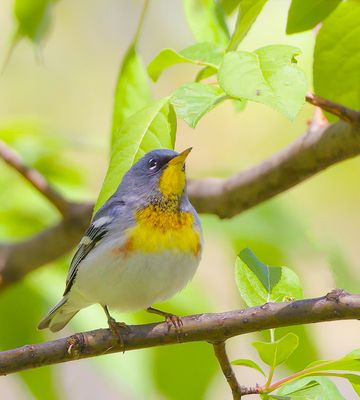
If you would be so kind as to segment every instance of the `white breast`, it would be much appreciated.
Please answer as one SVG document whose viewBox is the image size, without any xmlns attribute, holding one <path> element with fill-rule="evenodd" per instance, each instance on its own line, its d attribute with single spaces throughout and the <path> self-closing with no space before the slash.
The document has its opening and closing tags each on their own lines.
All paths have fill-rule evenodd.
<svg viewBox="0 0 360 400">
<path fill-rule="evenodd" d="M 81 308 L 94 303 L 99 303 L 121 311 L 133 311 L 145 309 L 155 303 L 168 299 L 184 288 L 195 273 L 201 257 L 196 257 L 191 253 L 184 253 L 168 250 L 161 253 L 143 253 L 137 252 L 127 255 L 116 256 L 109 251 L 114 245 L 110 243 L 107 251 L 102 248 L 101 252 L 95 248 L 91 256 L 82 262 L 76 277 L 69 299 Z"/>
</svg>

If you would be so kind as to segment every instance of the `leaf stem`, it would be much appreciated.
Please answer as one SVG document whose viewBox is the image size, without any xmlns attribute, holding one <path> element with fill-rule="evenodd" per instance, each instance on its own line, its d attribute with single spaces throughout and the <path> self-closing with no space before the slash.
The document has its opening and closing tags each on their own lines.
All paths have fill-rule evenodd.
<svg viewBox="0 0 360 400">
<path fill-rule="evenodd" d="M 269 393 L 277 389 L 285 384 L 295 380 L 301 377 L 310 375 L 315 374 L 320 376 L 323 373 L 315 371 L 318 369 L 319 365 L 316 365 L 316 366 L 299 371 L 293 374 L 283 378 L 276 382 L 272 384 L 268 385 L 268 381 L 265 385 L 264 388 L 259 389 L 261 393 Z"/>
<path fill-rule="evenodd" d="M 145 18 L 148 8 L 150 1 L 148 0 L 144 0 L 144 2 L 140 16 L 137 28 L 135 34 L 133 42 L 134 43 L 138 42 L 143 26 Z"/>
<path fill-rule="evenodd" d="M 270 329 L 270 337 L 271 343 L 275 342 L 275 329 Z"/>
<path fill-rule="evenodd" d="M 272 381 L 275 369 L 274 365 L 273 367 L 272 365 L 271 368 L 270 367 L 268 378 L 266 384 L 265 382 L 265 387 L 264 387 L 266 391 L 268 390 L 271 384 L 271 380 Z"/>
</svg>

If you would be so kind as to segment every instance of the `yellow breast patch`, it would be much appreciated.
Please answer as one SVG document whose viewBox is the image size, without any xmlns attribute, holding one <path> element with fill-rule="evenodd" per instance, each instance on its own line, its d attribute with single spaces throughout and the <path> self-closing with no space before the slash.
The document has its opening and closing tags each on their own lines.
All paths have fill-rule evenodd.
<svg viewBox="0 0 360 400">
<path fill-rule="evenodd" d="M 188 212 L 182 212 L 172 209 L 167 209 L 157 205 L 150 205 L 136 213 L 136 225 L 129 230 L 129 237 L 133 249 L 148 252 L 156 252 L 164 250 L 171 250 L 179 252 L 191 252 L 198 257 L 200 250 L 200 235 L 198 231 L 193 228 L 194 220 L 194 216 Z"/>
</svg>

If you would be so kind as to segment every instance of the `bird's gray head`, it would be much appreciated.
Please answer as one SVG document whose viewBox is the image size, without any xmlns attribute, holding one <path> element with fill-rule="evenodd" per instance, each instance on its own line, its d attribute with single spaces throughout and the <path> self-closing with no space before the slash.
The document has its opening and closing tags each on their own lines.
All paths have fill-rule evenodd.
<svg viewBox="0 0 360 400">
<path fill-rule="evenodd" d="M 180 153 L 171 150 L 159 149 L 151 151 L 146 154 L 136 163 L 132 167 L 124 176 L 121 184 L 118 190 L 120 194 L 125 194 L 126 191 L 128 195 L 134 194 L 142 198 L 166 199 L 175 198 L 180 198 L 184 193 L 186 181 L 185 174 L 185 161 L 192 148 L 189 148 Z"/>
</svg>

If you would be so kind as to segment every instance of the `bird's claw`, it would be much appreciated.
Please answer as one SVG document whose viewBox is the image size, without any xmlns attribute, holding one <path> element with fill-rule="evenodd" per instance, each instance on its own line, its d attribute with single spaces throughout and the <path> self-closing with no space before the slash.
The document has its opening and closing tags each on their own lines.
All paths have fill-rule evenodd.
<svg viewBox="0 0 360 400">
<path fill-rule="evenodd" d="M 174 327 L 177 332 L 180 332 L 183 325 L 183 323 L 181 317 L 178 316 L 173 314 L 166 314 L 165 319 L 166 322 L 168 326 L 168 330 L 170 330 L 172 326 Z"/>
<path fill-rule="evenodd" d="M 118 328 L 121 328 L 126 330 L 127 332 L 125 333 L 130 333 L 131 329 L 126 323 L 122 322 L 118 322 L 113 318 L 109 318 L 108 320 L 108 324 L 109 328 L 111 331 L 113 336 L 120 344 L 123 349 L 124 352 L 125 350 L 125 346 L 123 338 Z"/>
</svg>

